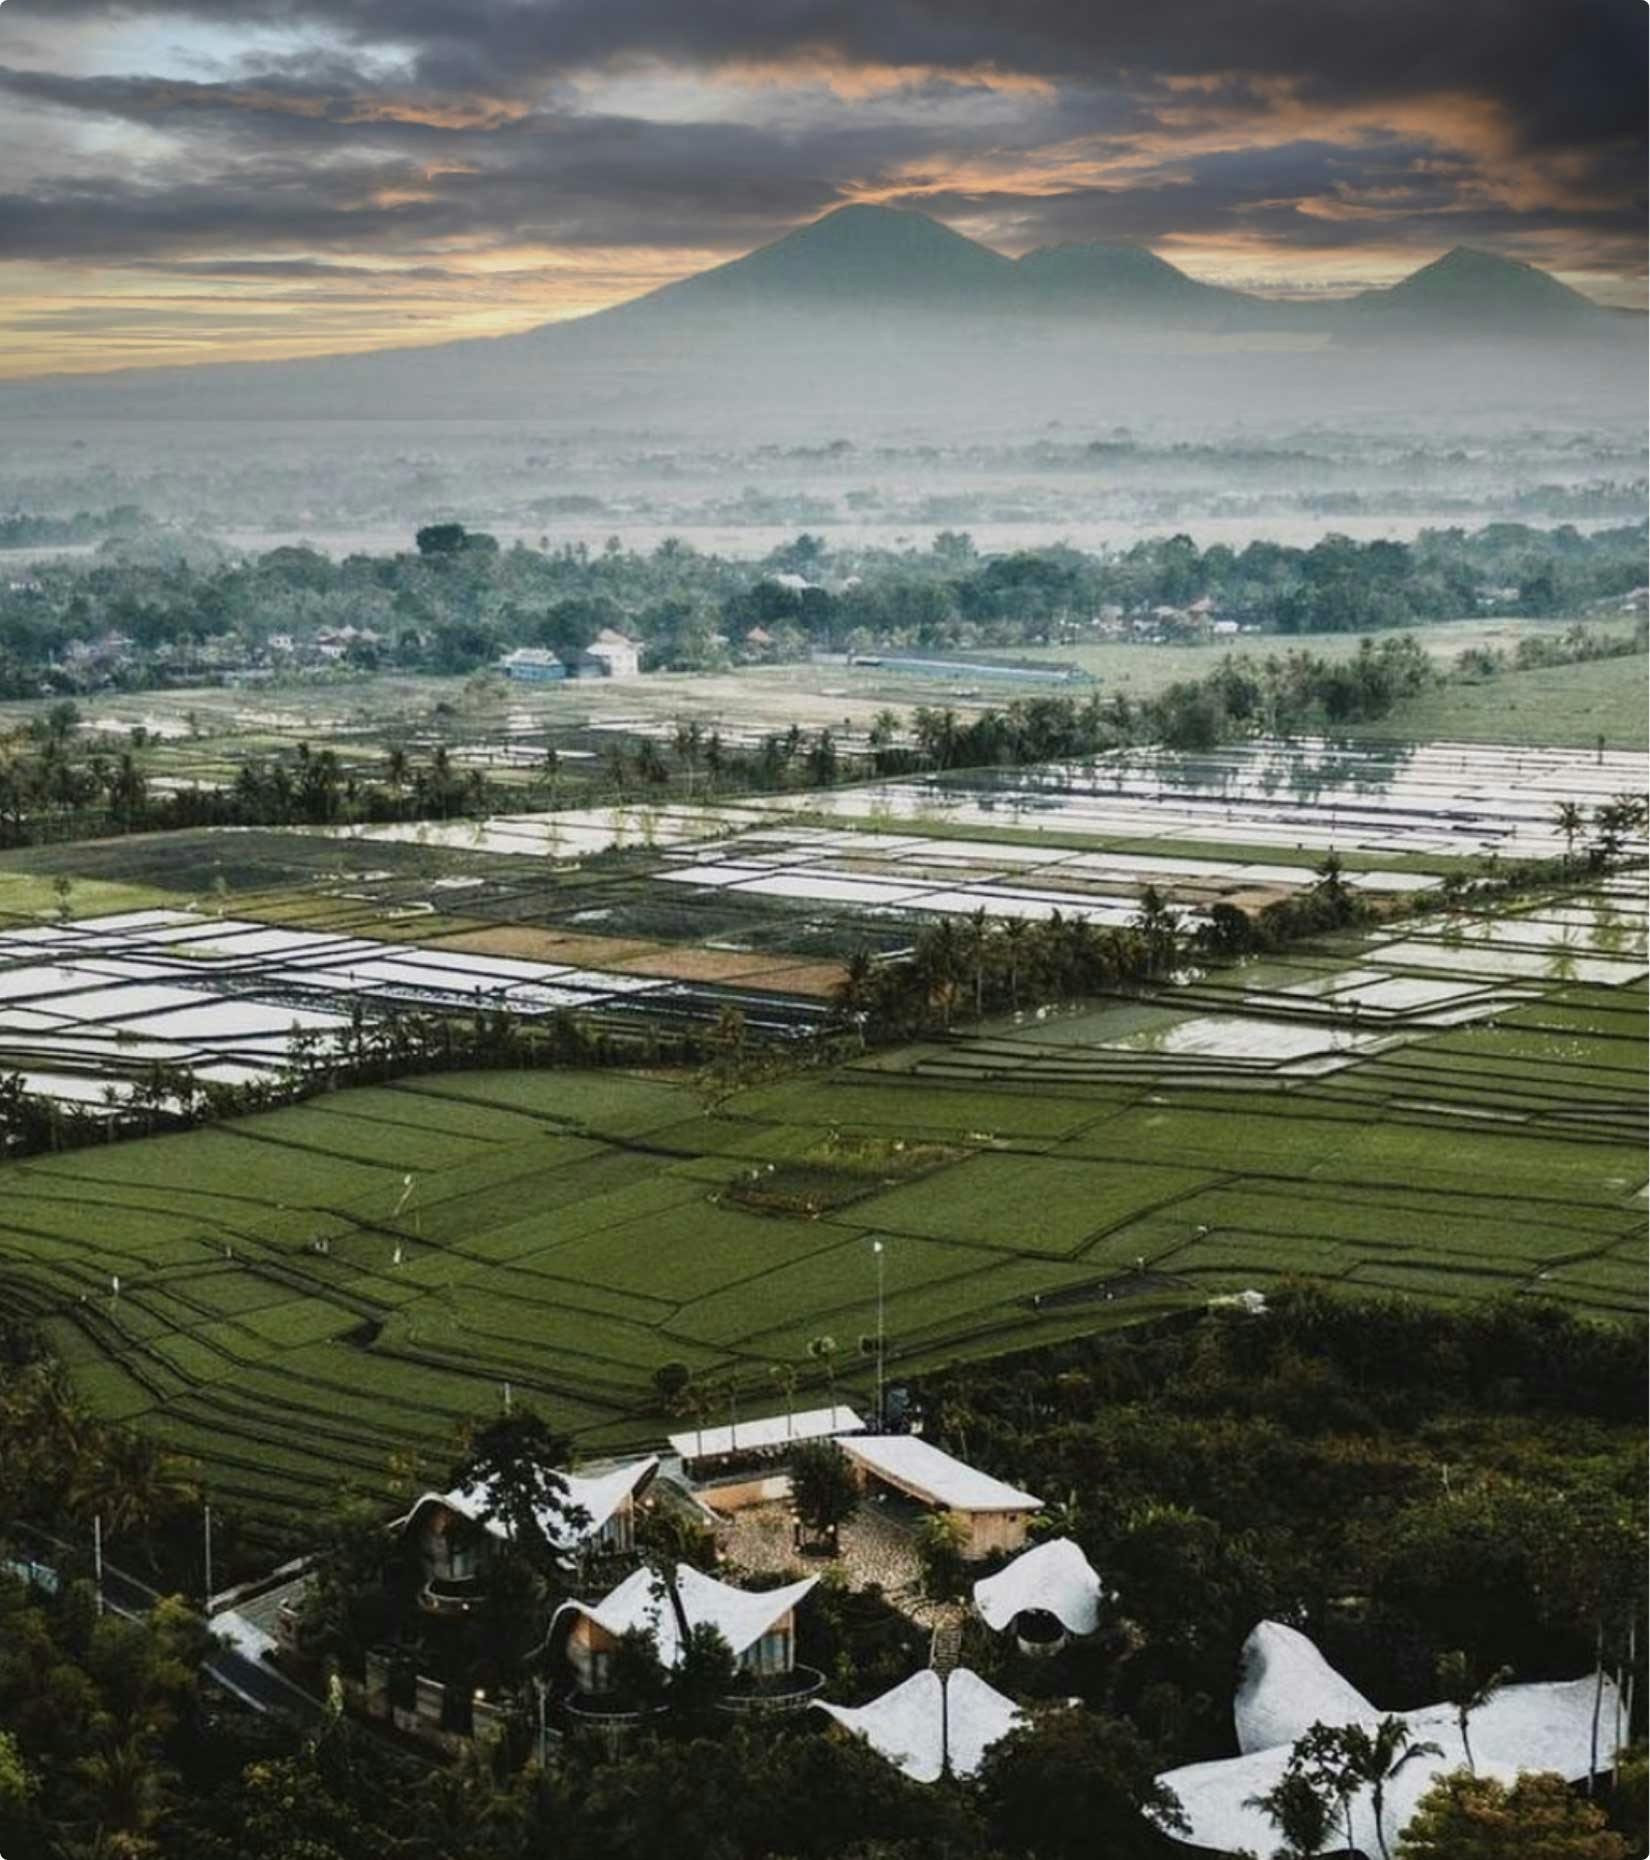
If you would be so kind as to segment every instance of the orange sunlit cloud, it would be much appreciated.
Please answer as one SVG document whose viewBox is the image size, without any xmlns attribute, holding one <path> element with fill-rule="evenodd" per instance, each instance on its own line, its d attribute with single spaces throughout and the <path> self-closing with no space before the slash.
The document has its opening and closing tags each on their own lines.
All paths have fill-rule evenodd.
<svg viewBox="0 0 1650 1860">
<path fill-rule="evenodd" d="M 182 23 L 161 36 L 128 21 L 106 33 L 33 15 L 28 68 L 0 70 L 0 109 L 17 104 L 30 129 L 0 196 L 0 373 L 350 350 L 517 330 L 603 308 L 733 257 L 847 201 L 914 205 L 1011 254 L 1069 238 L 1139 240 L 1199 278 L 1286 296 L 1388 284 L 1455 242 L 1478 243 L 1545 266 L 1611 303 L 1643 303 L 1641 116 L 1598 129 L 1596 90 L 1568 138 L 1527 134 L 1551 50 L 1508 66 L 1505 37 L 1488 47 L 1406 14 L 1429 51 L 1424 86 L 1397 60 L 1378 82 L 1361 67 L 1382 54 L 1377 36 L 1355 55 L 1317 34 L 1318 53 L 1349 66 L 1335 74 L 1289 62 L 1319 23 L 1314 1 L 1271 51 L 1231 19 L 1174 20 L 1180 0 L 1120 10 L 1103 31 L 1036 0 L 1001 15 L 968 12 L 925 29 L 892 14 L 833 24 L 786 43 L 767 13 L 665 11 L 644 0 L 620 16 L 570 0 L 551 22 L 503 0 L 474 0 L 462 58 L 443 41 L 360 43 L 326 16 L 344 0 L 303 0 L 306 35 L 244 29 L 213 12 L 223 0 L 175 0 Z M 1551 43 L 1569 59 L 1574 28 Z"/>
</svg>

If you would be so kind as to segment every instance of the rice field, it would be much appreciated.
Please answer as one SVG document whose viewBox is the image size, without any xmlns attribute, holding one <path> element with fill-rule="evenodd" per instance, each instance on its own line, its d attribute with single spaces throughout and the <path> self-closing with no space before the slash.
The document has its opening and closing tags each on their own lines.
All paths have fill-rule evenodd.
<svg viewBox="0 0 1650 1860">
<path fill-rule="evenodd" d="M 726 1003 L 739 1006 L 753 1030 L 782 1037 L 818 1023 L 825 1009 L 760 987 L 700 986 L 695 981 L 402 942 L 159 908 L 0 931 L 0 1069 L 19 1072 L 29 1090 L 87 1103 L 122 1097 L 156 1064 L 188 1069 L 201 1085 L 280 1077 L 293 1065 L 295 1038 L 335 1047 L 349 1039 L 355 1013 L 400 1010 L 442 1016 L 503 1008 L 529 1022 L 560 1011 L 636 1015 L 681 1023 L 712 1020 Z"/>
<path fill-rule="evenodd" d="M 381 1486 L 389 1456 L 410 1451 L 432 1477 L 446 1468 L 457 1423 L 496 1405 L 507 1382 L 594 1453 L 657 1440 L 664 1428 L 651 1380 L 663 1362 L 687 1363 L 713 1414 L 774 1410 L 780 1371 L 799 1375 L 801 1402 L 826 1389 L 809 1341 L 831 1335 L 844 1388 L 866 1385 L 881 1241 L 891 1374 L 1111 1327 L 1303 1272 L 1328 1284 L 1458 1303 L 1502 1294 L 1555 1299 L 1608 1320 L 1640 1314 L 1645 1300 L 1646 904 L 1637 878 L 1586 881 L 1500 911 L 1409 919 L 1129 998 L 1070 1004 L 710 1099 L 689 1079 L 624 1073 L 475 1072 L 352 1090 L 225 1125 L 7 1164 L 0 1171 L 0 1302 L 38 1317 L 96 1407 L 154 1430 L 201 1460 L 209 1490 L 274 1542 L 346 1483 Z M 153 927 L 148 976 L 105 981 L 141 1038 L 210 1039 L 209 1011 L 175 973 L 232 960 L 265 986 L 270 961 L 304 972 L 309 945 L 242 921 Z M 108 952 L 60 949 L 54 934 L 30 940 L 28 961 L 62 971 L 55 994 L 12 978 L 10 1010 L 58 1014 Z M 469 966 L 396 949 L 344 958 L 388 985 L 464 986 Z"/>
<path fill-rule="evenodd" d="M 1081 837 L 1124 852 L 1132 841 L 1150 842 L 1160 857 L 1227 849 L 1232 860 L 1265 859 L 1267 850 L 1319 855 L 1333 848 L 1356 865 L 1410 859 L 1553 857 L 1564 849 L 1554 812 L 1562 801 L 1589 807 L 1623 792 L 1644 792 L 1647 766 L 1643 754 L 1443 741 L 1420 744 L 1259 738 L 1198 754 L 1149 747 L 1115 751 L 1079 764 L 931 775 L 825 793 L 770 797 L 770 809 L 863 821 L 882 833 L 944 823 L 952 831 L 1003 829 L 1056 844 Z"/>
</svg>

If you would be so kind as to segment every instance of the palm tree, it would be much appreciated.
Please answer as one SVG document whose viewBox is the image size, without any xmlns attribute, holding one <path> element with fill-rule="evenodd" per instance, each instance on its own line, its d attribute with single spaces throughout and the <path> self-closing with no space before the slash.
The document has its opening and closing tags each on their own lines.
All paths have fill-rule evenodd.
<svg viewBox="0 0 1650 1860">
<path fill-rule="evenodd" d="M 822 1364 L 827 1377 L 830 1405 L 834 1413 L 837 1404 L 834 1360 L 838 1347 L 834 1337 L 824 1334 L 811 1340 L 807 1347 L 809 1357 Z"/>
<path fill-rule="evenodd" d="M 1345 906 L 1348 894 L 1344 873 L 1344 861 L 1335 849 L 1331 848 L 1314 871 L 1318 882 L 1316 889 L 1325 900 L 1338 910 Z"/>
<path fill-rule="evenodd" d="M 1155 886 L 1147 885 L 1141 895 L 1139 910 L 1134 923 L 1146 946 L 1148 974 L 1173 969 L 1178 945 L 1179 917 Z"/>
<path fill-rule="evenodd" d="M 1348 1731 L 1357 1731 L 1356 1737 L 1349 1737 L 1347 1749 L 1352 1772 L 1370 1788 L 1377 1835 L 1384 1860 L 1391 1860 L 1384 1827 L 1385 1787 L 1412 1761 L 1420 1758 L 1443 1755 L 1441 1747 L 1433 1743 L 1416 1741 L 1405 1719 L 1391 1715 L 1380 1720 L 1372 1735 L 1358 1727 L 1348 1727 Z"/>
<path fill-rule="evenodd" d="M 687 775 L 686 794 L 691 800 L 703 738 L 702 726 L 695 720 L 679 720 L 675 726 L 673 736 L 673 749 L 679 761 L 684 765 Z"/>
<path fill-rule="evenodd" d="M 198 1492 L 189 1461 L 159 1445 L 152 1437 L 128 1428 L 117 1428 L 104 1437 L 95 1451 L 82 1460 L 74 1483 L 73 1504 L 82 1517 L 101 1517 L 108 1537 L 134 1535 L 146 1543 L 154 1529 L 196 1501 Z"/>
<path fill-rule="evenodd" d="M 636 753 L 635 762 L 638 775 L 646 782 L 654 786 L 661 786 L 669 782 L 669 774 L 657 744 L 652 738 L 644 738 Z"/>
<path fill-rule="evenodd" d="M 1011 1007 L 1017 1011 L 1019 1006 L 1019 985 L 1021 969 L 1024 960 L 1029 926 L 1023 918 L 1009 917 L 1002 922 L 1000 929 L 1008 964 Z"/>
<path fill-rule="evenodd" d="M 791 1438 L 793 1414 L 798 1377 L 796 1366 L 786 1364 L 769 1365 L 769 1376 L 784 1393 L 786 1408 L 786 1441 Z"/>
<path fill-rule="evenodd" d="M 1585 818 L 1582 807 L 1573 800 L 1557 803 L 1554 810 L 1555 825 L 1565 840 L 1565 865 L 1567 869 L 1572 862 L 1575 843 L 1585 829 Z"/>
<path fill-rule="evenodd" d="M 955 1007 L 958 977 L 961 970 L 961 949 L 959 936 L 953 921 L 947 918 L 921 937 L 916 948 L 914 967 L 921 984 L 925 1009 L 939 1008 L 942 1026 L 949 1031 Z"/>
<path fill-rule="evenodd" d="M 973 968 L 974 998 L 974 1016 L 976 1021 L 983 1019 L 984 980 L 988 940 L 987 917 L 983 905 L 969 915 L 967 945 Z"/>
<path fill-rule="evenodd" d="M 874 958 L 866 947 L 861 946 L 847 957 L 842 978 L 835 990 L 837 1002 L 857 1029 L 861 1051 L 865 1046 L 865 1019 L 870 1002 L 875 974 Z"/>
<path fill-rule="evenodd" d="M 123 1737 L 113 1737 L 100 1749 L 76 1761 L 74 1768 L 96 1807 L 96 1826 L 127 1837 L 125 1844 L 111 1844 L 113 1852 L 141 1853 L 152 1850 L 145 1837 L 162 1817 L 175 1774 L 159 1762 L 152 1738 L 140 1730 L 131 1730 Z"/>
<path fill-rule="evenodd" d="M 1270 1792 L 1246 1799 L 1245 1805 L 1264 1811 L 1286 1842 L 1281 1854 L 1307 1860 L 1321 1852 L 1331 1835 L 1335 1818 L 1330 1797 L 1302 1771 L 1290 1768 Z"/>
<path fill-rule="evenodd" d="M 1477 1774 L 1470 1742 L 1468 1724 L 1470 1715 L 1483 1707 L 1512 1676 L 1512 1668 L 1504 1665 L 1481 1678 L 1475 1665 L 1464 1651 L 1457 1650 L 1440 1654 L 1437 1664 L 1437 1677 L 1445 1699 L 1456 1707 L 1457 1719 L 1469 1773 Z"/>
</svg>

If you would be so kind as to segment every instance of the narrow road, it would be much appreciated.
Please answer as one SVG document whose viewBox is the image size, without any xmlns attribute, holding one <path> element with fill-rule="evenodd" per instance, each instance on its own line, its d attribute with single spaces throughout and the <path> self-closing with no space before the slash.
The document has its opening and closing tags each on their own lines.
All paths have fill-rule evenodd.
<svg viewBox="0 0 1650 1860">
<path fill-rule="evenodd" d="M 326 1703 L 297 1685 L 271 1664 L 219 1643 L 202 1661 L 202 1673 L 248 1707 L 261 1713 L 284 1717 L 306 1731 L 321 1731 L 331 1719 Z M 105 1605 L 116 1614 L 132 1620 L 144 1618 L 162 1598 L 161 1592 L 104 1559 L 102 1591 Z M 440 1760 L 383 1737 L 374 1727 L 352 1718 L 351 1723 L 369 1735 L 388 1755 L 438 1768 Z M 18 1526 L 45 1548 L 71 1551 L 75 1548 L 37 1528 Z"/>
</svg>

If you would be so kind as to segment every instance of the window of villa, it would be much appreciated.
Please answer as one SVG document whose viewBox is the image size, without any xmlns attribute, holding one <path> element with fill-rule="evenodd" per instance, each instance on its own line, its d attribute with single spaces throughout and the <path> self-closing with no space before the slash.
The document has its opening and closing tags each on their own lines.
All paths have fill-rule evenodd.
<svg viewBox="0 0 1650 1860">
<path fill-rule="evenodd" d="M 791 1634 L 788 1628 L 781 1627 L 771 1630 L 759 1639 L 748 1652 L 744 1662 L 749 1670 L 761 1674 L 783 1673 L 791 1670 Z"/>
</svg>

